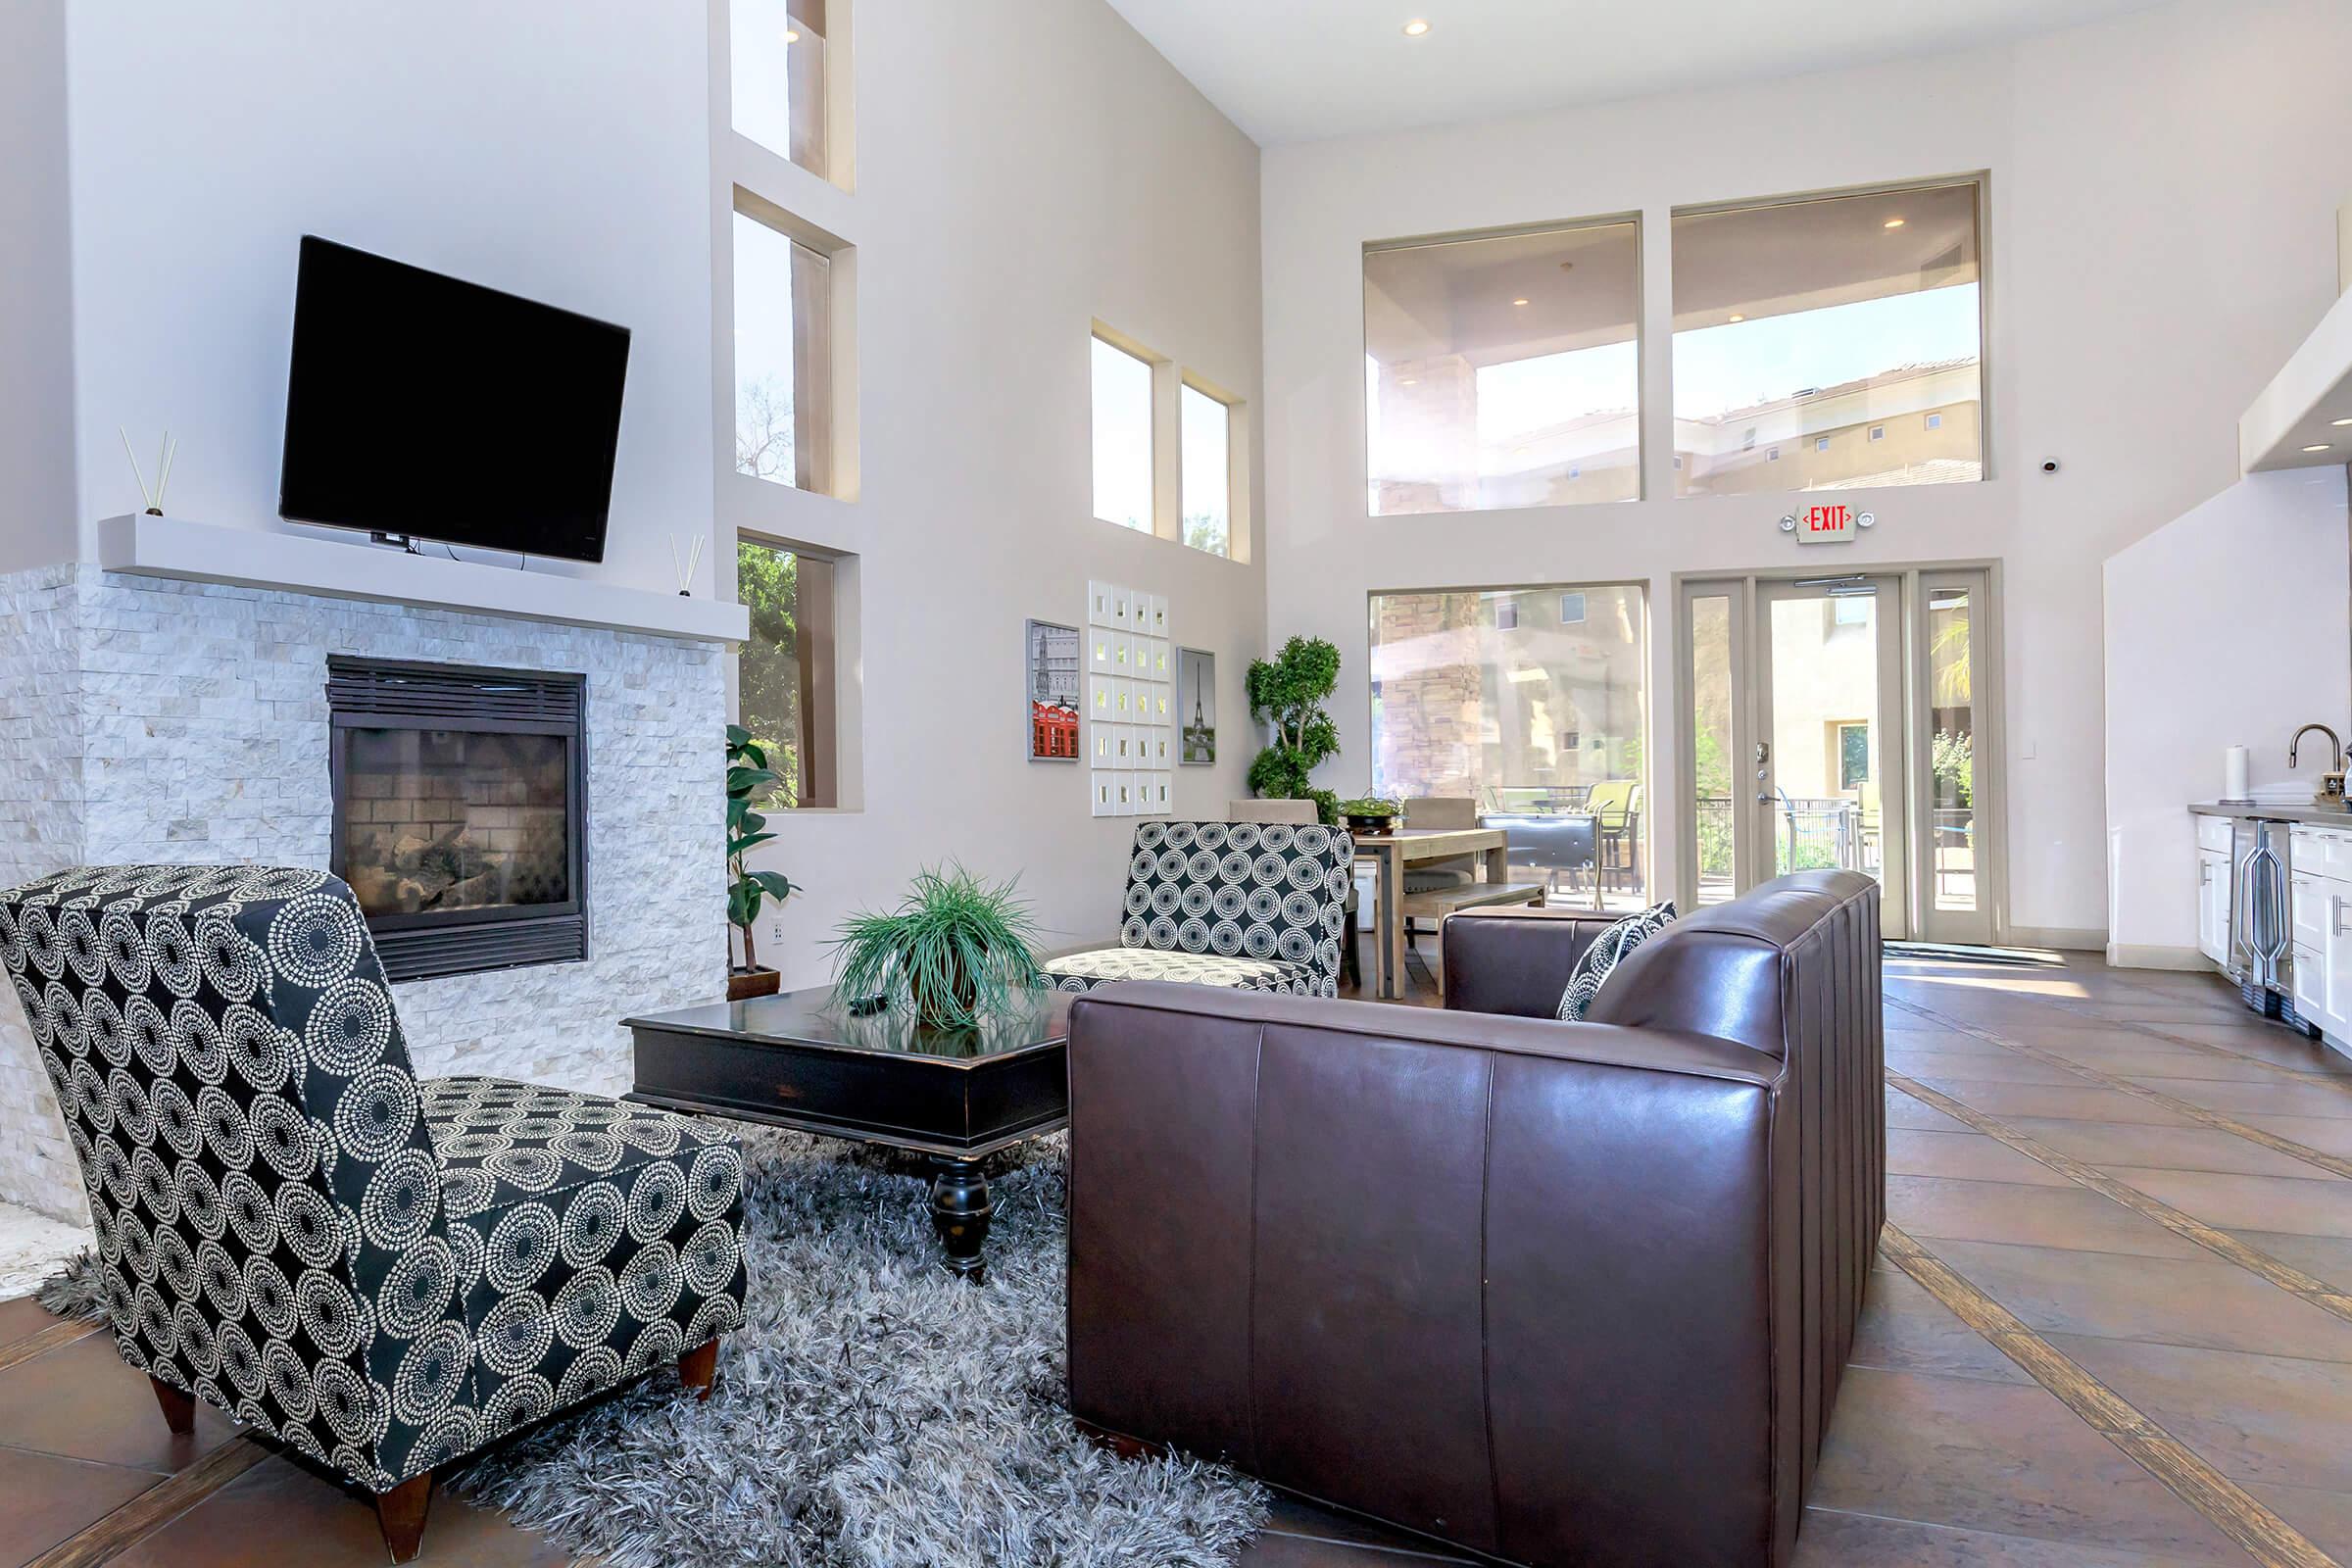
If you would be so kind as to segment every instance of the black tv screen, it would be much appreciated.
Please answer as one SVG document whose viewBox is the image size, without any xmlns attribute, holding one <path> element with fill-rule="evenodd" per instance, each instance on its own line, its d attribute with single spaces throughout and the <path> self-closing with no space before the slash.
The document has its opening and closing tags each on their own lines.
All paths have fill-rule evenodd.
<svg viewBox="0 0 2352 1568">
<path fill-rule="evenodd" d="M 280 514 L 293 520 L 592 562 L 603 559 L 629 338 L 626 328 L 307 235 L 301 246 L 281 479 Z"/>
</svg>

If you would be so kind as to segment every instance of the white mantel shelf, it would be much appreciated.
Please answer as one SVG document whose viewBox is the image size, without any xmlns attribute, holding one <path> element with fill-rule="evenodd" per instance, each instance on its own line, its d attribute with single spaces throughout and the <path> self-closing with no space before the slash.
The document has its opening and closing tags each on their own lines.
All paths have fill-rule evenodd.
<svg viewBox="0 0 2352 1568">
<path fill-rule="evenodd" d="M 632 588 L 594 580 L 406 554 L 397 550 L 256 529 L 244 529 L 136 514 L 104 518 L 98 525 L 99 564 L 110 571 L 251 588 L 441 609 L 703 641 L 744 641 L 749 635 L 747 607 Z"/>
</svg>

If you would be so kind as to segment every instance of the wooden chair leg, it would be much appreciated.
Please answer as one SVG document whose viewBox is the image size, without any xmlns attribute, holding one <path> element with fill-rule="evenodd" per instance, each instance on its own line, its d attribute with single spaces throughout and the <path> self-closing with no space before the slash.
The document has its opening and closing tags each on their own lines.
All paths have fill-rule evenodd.
<svg viewBox="0 0 2352 1568">
<path fill-rule="evenodd" d="M 392 1563 L 405 1564 L 415 1560 L 418 1554 L 433 1488 L 433 1475 L 429 1472 L 414 1477 L 374 1498 L 380 1530 Z"/>
<path fill-rule="evenodd" d="M 714 1385 L 718 1341 L 714 1338 L 699 1348 L 686 1351 L 678 1359 L 678 1369 L 682 1384 L 699 1391 L 698 1399 L 708 1400 Z"/>
<path fill-rule="evenodd" d="M 185 1435 L 193 1433 L 195 1417 L 195 1401 L 189 1394 L 151 1376 L 150 1381 L 156 1397 L 170 1430 L 175 1434 Z"/>
</svg>

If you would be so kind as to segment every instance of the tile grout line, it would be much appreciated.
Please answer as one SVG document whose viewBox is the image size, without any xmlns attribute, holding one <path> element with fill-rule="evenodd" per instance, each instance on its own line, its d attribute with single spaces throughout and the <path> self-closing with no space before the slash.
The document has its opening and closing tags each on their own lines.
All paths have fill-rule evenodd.
<svg viewBox="0 0 2352 1568">
<path fill-rule="evenodd" d="M 2307 1071 L 2208 1042 L 2174 1033 L 2158 1021 L 2105 1019 L 2096 1014 L 2075 1011 L 2075 1004 L 2062 1002 L 2056 1004 L 2075 1015 L 2096 1023 L 2102 1031 L 2136 1033 L 2228 1060 L 2262 1067 L 2297 1083 L 2332 1083 L 2351 1087 L 2344 1074 Z"/>
<path fill-rule="evenodd" d="M 2051 1169 L 2080 1186 L 2104 1196 L 2190 1242 L 2344 1321 L 2352 1322 L 2352 1295 L 2247 1245 L 2236 1237 L 2025 1134 L 1958 1100 L 1889 1069 L 1886 1079 L 1895 1089 Z"/>
<path fill-rule="evenodd" d="M 1963 1321 L 2033 1377 L 2079 1417 L 2266 1568 L 2341 1568 L 2322 1548 L 2056 1348 L 1889 1220 L 1881 1237 L 1881 1252 Z"/>
<path fill-rule="evenodd" d="M 2071 1072 L 2095 1085 L 2141 1099 L 2215 1130 L 2224 1131 L 2286 1156 L 2352 1179 L 2352 1159 L 2330 1154 L 2236 1120 L 2162 1091 L 2151 1089 L 2126 1078 L 2071 1060 L 2044 1047 L 2003 1036 L 1901 999 L 1887 997 L 1886 1004 L 1941 1025 Z"/>
<path fill-rule="evenodd" d="M 250 1437 L 234 1437 L 219 1445 L 182 1470 L 166 1477 L 28 1562 L 24 1568 L 95 1568 L 111 1561 L 222 1489 L 275 1451 Z"/>
<path fill-rule="evenodd" d="M 0 1371 L 6 1370 L 59 1348 L 75 1343 L 100 1332 L 101 1325 L 76 1319 L 64 1319 L 44 1327 L 22 1339 L 0 1348 Z"/>
</svg>

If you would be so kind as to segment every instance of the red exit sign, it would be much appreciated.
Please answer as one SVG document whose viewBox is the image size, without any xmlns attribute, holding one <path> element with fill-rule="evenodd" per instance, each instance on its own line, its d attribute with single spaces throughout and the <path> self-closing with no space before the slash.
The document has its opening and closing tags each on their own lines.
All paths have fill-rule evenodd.
<svg viewBox="0 0 2352 1568">
<path fill-rule="evenodd" d="M 1853 538 L 1857 518 L 1853 510 L 1847 503 L 1814 505 L 1801 509 L 1796 514 L 1796 531 L 1799 543 L 1821 543 L 1849 541 Z"/>
</svg>

